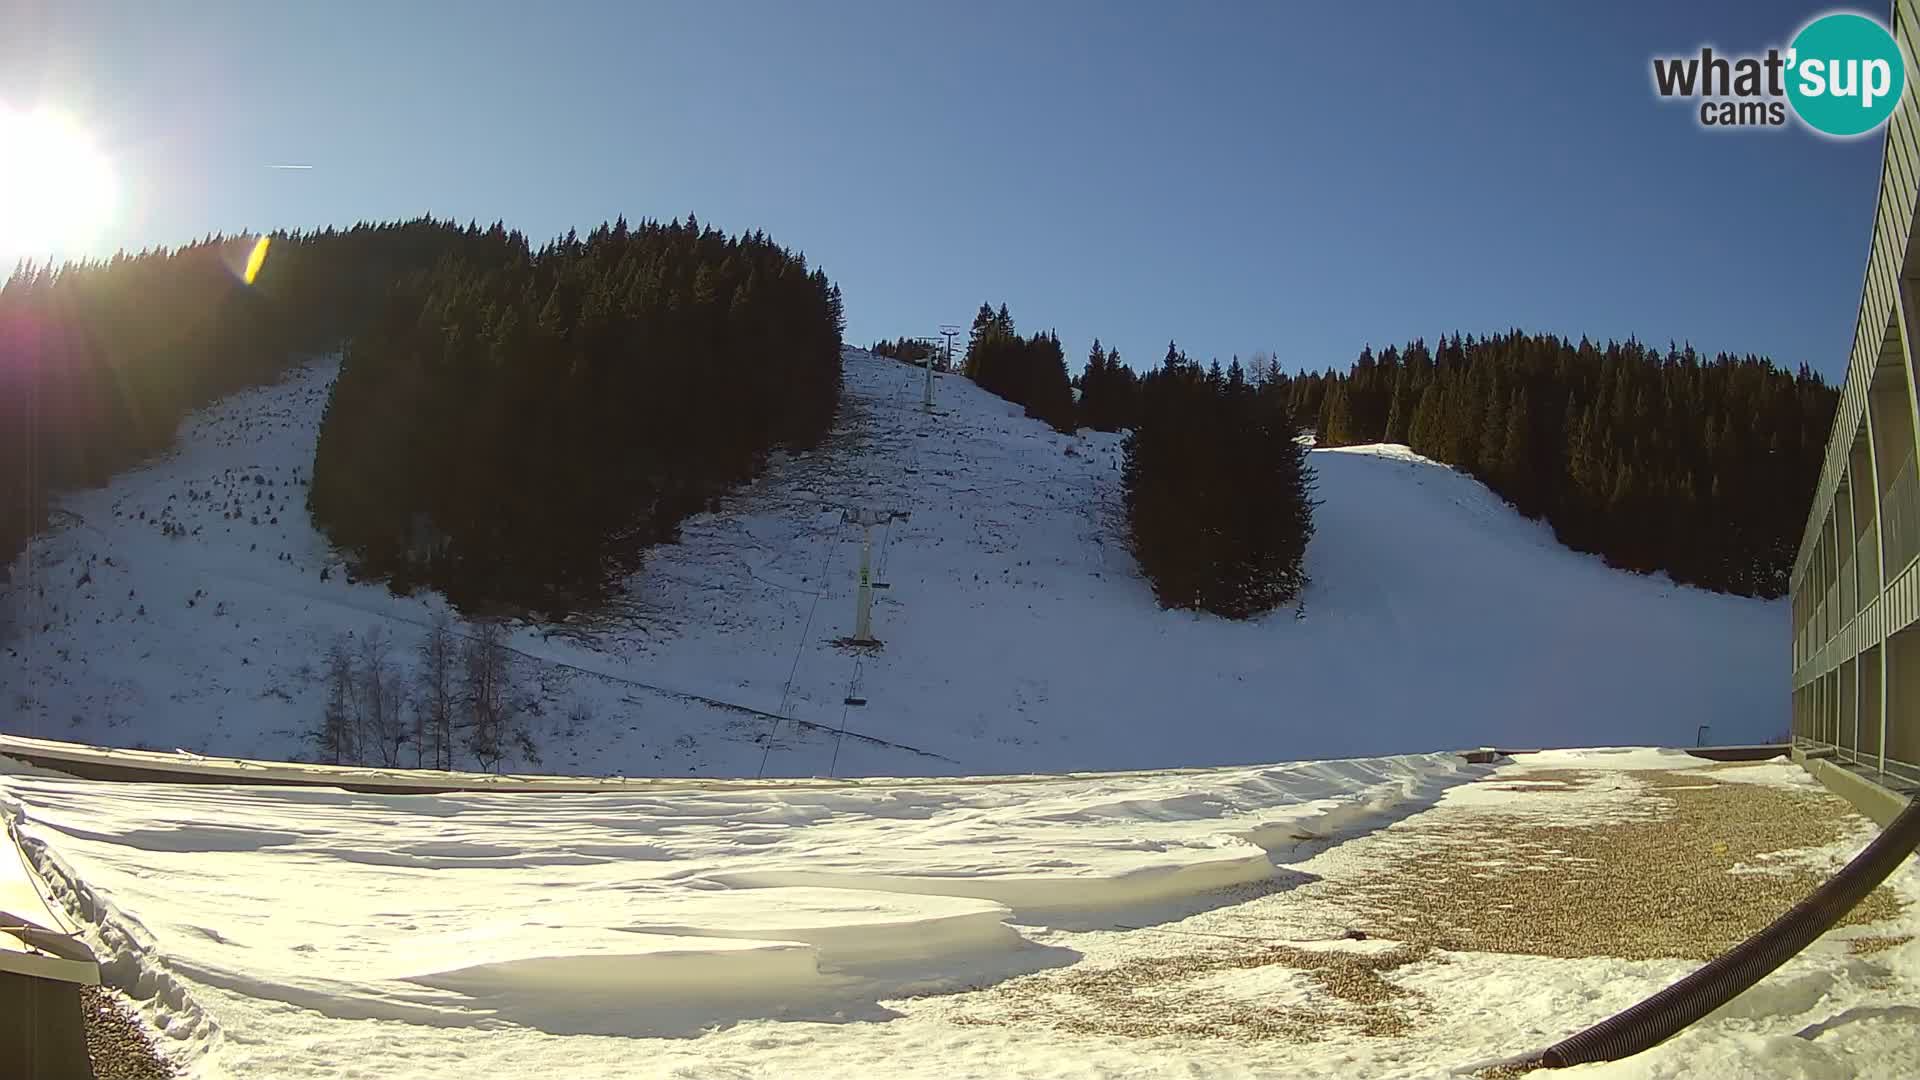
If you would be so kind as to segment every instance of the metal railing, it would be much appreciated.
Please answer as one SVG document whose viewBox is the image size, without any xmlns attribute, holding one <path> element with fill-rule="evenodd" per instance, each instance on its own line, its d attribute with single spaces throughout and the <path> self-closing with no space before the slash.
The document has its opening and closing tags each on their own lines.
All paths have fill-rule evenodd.
<svg viewBox="0 0 1920 1080">
<path fill-rule="evenodd" d="M 1857 767 L 1861 773 L 1871 779 L 1883 776 L 1895 783 L 1910 785 L 1920 784 L 1920 763 L 1902 761 L 1890 756 L 1885 759 L 1884 774 L 1881 769 L 1881 758 L 1877 752 L 1862 752 L 1816 736 L 1798 736 L 1795 741 L 1805 749 L 1830 749 L 1833 758 Z"/>
<path fill-rule="evenodd" d="M 1886 566 L 1889 578 L 1897 576 L 1920 552 L 1920 470 L 1913 455 L 1909 455 L 1896 473 L 1888 492 L 1881 502 L 1881 521 L 1885 540 Z"/>
<path fill-rule="evenodd" d="M 1875 531 L 1871 526 L 1856 539 L 1854 551 L 1854 564 L 1858 580 L 1853 612 L 1863 611 L 1880 592 L 1882 584 L 1879 579 L 1880 567 Z"/>
</svg>

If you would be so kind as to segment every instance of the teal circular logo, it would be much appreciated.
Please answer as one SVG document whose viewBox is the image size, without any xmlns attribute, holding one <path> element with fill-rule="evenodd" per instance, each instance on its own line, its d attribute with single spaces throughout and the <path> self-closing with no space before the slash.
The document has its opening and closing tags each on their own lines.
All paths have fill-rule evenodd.
<svg viewBox="0 0 1920 1080">
<path fill-rule="evenodd" d="M 1800 31 L 1791 44 L 1788 56 L 1788 97 L 1795 112 L 1809 126 L 1831 136 L 1849 137 L 1872 131 L 1886 121 L 1900 101 L 1905 87 L 1906 64 L 1898 43 L 1886 29 L 1868 17 L 1850 13 L 1834 13 L 1816 19 Z"/>
</svg>

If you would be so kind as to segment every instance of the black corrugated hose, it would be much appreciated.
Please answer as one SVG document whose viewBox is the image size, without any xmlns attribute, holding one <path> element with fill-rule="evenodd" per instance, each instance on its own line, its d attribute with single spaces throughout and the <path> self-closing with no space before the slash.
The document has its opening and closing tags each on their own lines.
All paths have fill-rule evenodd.
<svg viewBox="0 0 1920 1080">
<path fill-rule="evenodd" d="M 1557 1068 L 1630 1056 L 1655 1046 L 1751 987 L 1819 937 L 1879 884 L 1920 844 L 1920 798 L 1916 798 L 1861 852 L 1825 884 L 1763 930 L 1676 983 L 1640 1003 L 1550 1047 L 1529 1064 Z"/>
</svg>

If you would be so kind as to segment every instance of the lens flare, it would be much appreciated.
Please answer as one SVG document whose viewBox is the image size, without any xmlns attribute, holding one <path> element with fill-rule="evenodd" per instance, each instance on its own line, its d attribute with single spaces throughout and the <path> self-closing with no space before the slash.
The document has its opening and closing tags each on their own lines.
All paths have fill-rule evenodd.
<svg viewBox="0 0 1920 1080">
<path fill-rule="evenodd" d="M 82 126 L 71 118 L 43 108 L 24 113 L 0 104 L 0 257 L 17 258 L 78 257 L 88 255 L 113 217 L 118 192 L 112 165 Z"/>
<path fill-rule="evenodd" d="M 245 283 L 251 286 L 255 281 L 266 258 L 269 247 L 270 237 L 263 234 L 257 238 L 248 257 L 243 276 Z"/>
</svg>

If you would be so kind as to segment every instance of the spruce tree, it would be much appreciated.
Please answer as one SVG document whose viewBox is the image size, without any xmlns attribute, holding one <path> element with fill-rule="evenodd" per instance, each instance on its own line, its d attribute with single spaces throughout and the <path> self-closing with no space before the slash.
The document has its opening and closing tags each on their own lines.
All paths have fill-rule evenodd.
<svg viewBox="0 0 1920 1080">
<path fill-rule="evenodd" d="M 1332 382 L 1325 396 L 1316 442 L 1320 445 L 1333 447 L 1353 444 L 1354 420 L 1346 380 L 1337 380 Z"/>
<path fill-rule="evenodd" d="M 1036 334 L 1024 344 L 1024 362 L 1027 368 L 1028 397 L 1025 403 L 1027 416 L 1043 420 L 1062 433 L 1072 434 L 1076 427 L 1076 409 L 1063 351 L 1056 333 L 1049 331 L 1043 334 Z"/>
<path fill-rule="evenodd" d="M 1396 379 L 1389 403 L 1389 410 L 1382 441 L 1391 444 L 1406 444 L 1409 440 L 1409 429 L 1413 404 L 1410 386 L 1411 378 L 1403 368 Z"/>
<path fill-rule="evenodd" d="M 1507 432 L 1506 403 L 1498 395 L 1497 379 L 1493 385 L 1480 416 L 1476 453 L 1474 459 L 1476 474 L 1497 490 L 1502 490 L 1506 479 L 1503 468 Z"/>
<path fill-rule="evenodd" d="M 1409 430 L 1409 444 L 1414 451 L 1429 457 L 1436 457 L 1441 440 L 1440 429 L 1441 420 L 1440 409 L 1441 390 L 1439 377 L 1429 382 L 1420 395 Z"/>
<path fill-rule="evenodd" d="M 1311 473 L 1281 392 L 1270 385 L 1255 392 L 1237 363 L 1221 374 L 1216 363 L 1204 372 L 1171 345 L 1164 364 L 1141 381 L 1138 422 L 1124 442 L 1123 492 L 1135 557 L 1163 607 L 1201 609 L 1232 618 L 1253 618 L 1293 599 L 1305 587 L 1304 554 L 1312 533 Z"/>
<path fill-rule="evenodd" d="M 1530 402 L 1525 387 L 1516 388 L 1505 416 L 1505 429 L 1498 457 L 1498 473 L 1508 497 L 1521 513 L 1530 516 L 1538 513 L 1536 467 L 1531 440 Z"/>
<path fill-rule="evenodd" d="M 1105 369 L 1108 382 L 1107 399 L 1107 420 L 1112 426 L 1102 430 L 1117 430 L 1130 428 L 1134 425 L 1138 407 L 1138 377 L 1134 371 L 1123 363 L 1117 348 L 1108 347 Z"/>
<path fill-rule="evenodd" d="M 1805 367 L 1790 373 L 1754 355 L 1704 357 L 1682 343 L 1655 350 L 1636 340 L 1597 344 L 1513 332 L 1494 336 L 1442 335 L 1431 355 L 1423 341 L 1361 357 L 1350 370 L 1290 379 L 1284 397 L 1300 414 L 1316 418 L 1316 429 L 1327 445 L 1400 437 L 1415 450 L 1480 478 L 1524 514 L 1544 516 L 1564 543 L 1630 570 L 1665 570 L 1679 582 L 1768 597 L 1784 591 L 1797 549 L 1806 496 L 1816 481 L 1836 395 Z"/>
<path fill-rule="evenodd" d="M 837 407 L 844 314 L 841 297 L 826 275 L 757 233 L 728 237 L 717 230 L 647 224 L 622 231 L 607 225 L 530 252 L 512 235 L 394 282 L 380 315 L 353 338 L 324 413 L 307 500 L 315 522 L 367 577 L 433 585 L 460 607 L 559 617 L 598 604 L 652 543 L 675 538 L 680 521 L 754 475 L 774 448 L 804 449 L 824 438 Z M 437 540 L 428 548 L 415 540 L 424 523 Z"/>
<path fill-rule="evenodd" d="M 1106 355 L 1097 336 L 1093 341 L 1079 382 L 1080 394 L 1078 409 L 1081 424 L 1099 430 L 1113 430 L 1107 423 L 1105 399 L 1109 384 L 1109 374 L 1106 368 Z"/>
</svg>

